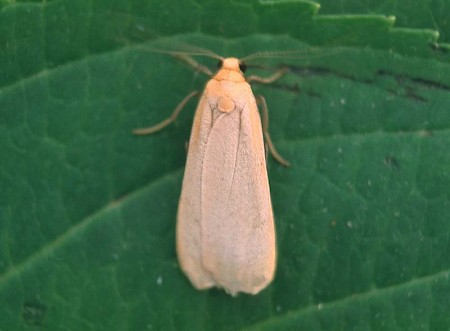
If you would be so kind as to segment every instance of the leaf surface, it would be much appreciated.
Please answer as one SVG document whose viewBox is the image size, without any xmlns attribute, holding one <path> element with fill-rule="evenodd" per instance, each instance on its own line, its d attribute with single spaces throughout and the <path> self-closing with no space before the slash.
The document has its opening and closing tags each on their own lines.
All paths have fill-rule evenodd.
<svg viewBox="0 0 450 331">
<path fill-rule="evenodd" d="M 54 1 L 0 1 L 0 259 L 0 330 L 28 330 L 33 326 L 47 330 L 355 330 L 444 330 L 450 328 L 450 241 L 450 151 L 450 65 L 445 41 L 436 49 L 438 35 L 425 16 L 438 10 L 435 5 L 426 13 L 397 1 L 404 9 L 401 29 L 393 24 L 392 11 L 346 0 L 340 8 L 323 3 L 324 15 L 315 3 L 304 1 L 185 1 L 176 5 L 164 1 Z M 174 124 L 154 136 L 136 137 L 130 131 L 165 119 L 188 92 L 201 89 L 208 78 L 170 56 L 147 50 L 158 45 L 161 36 L 174 45 L 182 43 L 206 48 L 225 56 L 243 56 L 258 51 L 305 50 L 306 57 L 265 61 L 273 70 L 253 69 L 250 74 L 270 75 L 277 65 L 288 65 L 291 72 L 273 85 L 253 85 L 255 94 L 265 95 L 270 113 L 270 133 L 279 151 L 293 166 L 285 169 L 270 158 L 268 164 L 278 241 L 278 269 L 274 284 L 256 296 L 239 295 L 236 299 L 219 290 L 195 291 L 178 267 L 174 245 L 176 211 L 195 101 L 191 101 Z M 216 60 L 198 58 L 213 70 Z"/>
</svg>

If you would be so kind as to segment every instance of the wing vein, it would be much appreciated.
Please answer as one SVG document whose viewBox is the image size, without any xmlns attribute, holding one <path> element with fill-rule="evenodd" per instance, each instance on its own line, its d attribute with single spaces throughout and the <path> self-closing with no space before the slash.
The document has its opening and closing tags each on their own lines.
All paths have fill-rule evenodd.
<svg viewBox="0 0 450 331">
<path fill-rule="evenodd" d="M 241 129 L 242 123 L 241 119 L 242 113 L 240 117 L 239 115 L 239 138 L 236 150 L 234 164 L 232 175 L 231 183 L 230 188 L 228 193 L 227 206 L 227 210 L 229 210 L 229 206 L 231 199 L 232 190 L 234 186 L 235 174 L 236 172 L 239 155 L 239 150 L 240 150 L 242 131 Z M 236 110 L 234 111 L 239 111 L 237 110 Z"/>
</svg>

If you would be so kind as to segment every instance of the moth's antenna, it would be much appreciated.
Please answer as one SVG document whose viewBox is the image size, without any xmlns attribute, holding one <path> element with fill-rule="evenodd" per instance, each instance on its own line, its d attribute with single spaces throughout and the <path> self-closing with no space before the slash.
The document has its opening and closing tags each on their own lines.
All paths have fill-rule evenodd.
<svg viewBox="0 0 450 331">
<path fill-rule="evenodd" d="M 298 50 L 280 51 L 262 51 L 251 54 L 240 59 L 242 61 L 246 62 L 250 62 L 256 59 L 268 59 L 272 58 L 285 59 L 296 59 L 307 58 L 311 56 L 316 57 L 326 56 L 334 54 L 340 52 L 340 50 L 323 52 L 323 51 L 317 48 L 309 48 L 305 49 Z M 319 55 L 318 53 L 322 51 Z"/>
<path fill-rule="evenodd" d="M 167 54 L 177 56 L 204 56 L 220 60 L 223 60 L 223 57 L 213 52 L 213 51 L 196 46 L 187 44 L 182 42 L 173 41 L 173 40 L 168 41 L 168 40 L 161 39 L 155 41 L 150 45 L 146 43 L 144 45 L 143 43 L 135 44 L 137 48 L 140 48 L 149 52 Z"/>
</svg>

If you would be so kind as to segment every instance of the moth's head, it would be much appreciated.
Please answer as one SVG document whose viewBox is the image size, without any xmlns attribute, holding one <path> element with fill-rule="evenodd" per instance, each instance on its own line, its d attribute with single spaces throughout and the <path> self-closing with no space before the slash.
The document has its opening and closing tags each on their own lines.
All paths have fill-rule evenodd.
<svg viewBox="0 0 450 331">
<path fill-rule="evenodd" d="M 237 58 L 229 57 L 231 58 L 225 58 L 219 61 L 218 65 L 219 69 L 224 69 L 236 71 L 242 73 L 244 73 L 246 69 L 246 65 L 244 64 Z"/>
</svg>

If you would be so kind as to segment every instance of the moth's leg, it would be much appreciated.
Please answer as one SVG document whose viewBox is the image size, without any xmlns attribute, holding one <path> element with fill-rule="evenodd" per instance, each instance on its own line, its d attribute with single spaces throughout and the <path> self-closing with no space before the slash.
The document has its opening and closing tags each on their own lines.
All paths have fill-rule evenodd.
<svg viewBox="0 0 450 331">
<path fill-rule="evenodd" d="M 145 128 L 141 128 L 133 130 L 133 133 L 137 135 L 146 135 L 154 133 L 161 130 L 170 124 L 174 122 L 180 113 L 186 105 L 191 98 L 198 94 L 198 91 L 193 91 L 182 100 L 171 115 L 170 116 L 170 117 L 155 125 L 150 127 Z"/>
<path fill-rule="evenodd" d="M 201 72 L 211 77 L 214 75 L 206 66 L 202 65 L 196 61 L 191 57 L 187 55 L 182 54 L 173 55 L 173 56 L 181 60 L 192 67 L 196 70 Z"/>
<path fill-rule="evenodd" d="M 268 130 L 269 126 L 269 119 L 267 105 L 264 97 L 262 96 L 257 96 L 257 101 L 260 105 L 261 110 L 262 114 L 262 128 L 264 137 L 269 150 L 272 155 L 277 162 L 284 166 L 290 166 L 290 163 L 281 156 L 277 151 L 272 141 Z"/>
<path fill-rule="evenodd" d="M 251 82 L 256 82 L 265 84 L 269 84 L 279 79 L 288 72 L 288 68 L 283 68 L 279 70 L 272 75 L 268 77 L 262 77 L 254 75 L 251 75 L 246 78 L 246 81 L 250 83 Z"/>
</svg>

